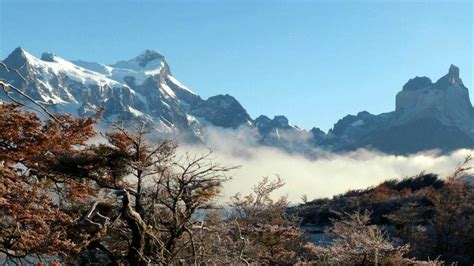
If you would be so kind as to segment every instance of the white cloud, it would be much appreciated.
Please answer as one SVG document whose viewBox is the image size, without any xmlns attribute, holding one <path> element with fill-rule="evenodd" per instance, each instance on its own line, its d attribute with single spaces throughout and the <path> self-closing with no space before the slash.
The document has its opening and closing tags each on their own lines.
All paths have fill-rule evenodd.
<svg viewBox="0 0 474 266">
<path fill-rule="evenodd" d="M 302 195 L 306 194 L 309 199 L 324 197 L 328 197 L 345 192 L 350 189 L 361 189 L 378 184 L 386 179 L 399 178 L 416 175 L 423 171 L 434 173 L 444 177 L 452 173 L 457 165 L 469 154 L 474 154 L 474 150 L 461 149 L 444 155 L 433 152 L 422 153 L 405 156 L 399 156 L 364 150 L 359 150 L 342 154 L 330 154 L 326 153 L 318 159 L 310 159 L 300 155 L 290 154 L 275 148 L 256 145 L 254 140 L 246 141 L 241 132 L 229 130 L 214 130 L 208 136 L 208 147 L 200 146 L 181 146 L 178 152 L 188 151 L 196 153 L 205 153 L 210 147 L 214 152 L 216 160 L 224 164 L 242 166 L 235 172 L 232 180 L 225 184 L 223 201 L 227 201 L 227 197 L 239 192 L 244 194 L 250 192 L 251 187 L 263 176 L 273 177 L 277 174 L 283 178 L 287 185 L 278 191 L 277 195 L 287 195 L 293 203 L 299 202 Z M 239 136 L 238 140 L 235 136 Z"/>
<path fill-rule="evenodd" d="M 363 189 L 380 183 L 387 179 L 400 178 L 416 175 L 423 171 L 439 174 L 441 177 L 445 177 L 453 172 L 456 167 L 469 154 L 474 155 L 474 150 L 463 149 L 447 154 L 440 154 L 434 151 L 403 156 L 399 156 L 361 149 L 356 151 L 339 154 L 316 151 L 320 156 L 315 159 L 310 159 L 301 155 L 291 154 L 276 148 L 258 145 L 254 133 L 248 129 L 242 129 L 236 130 L 211 128 L 206 130 L 205 134 L 207 146 L 191 145 L 179 146 L 178 155 L 187 151 L 198 154 L 206 154 L 210 149 L 214 152 L 213 159 L 225 165 L 242 166 L 234 171 L 232 180 L 224 184 L 222 202 L 227 202 L 228 197 L 237 193 L 248 194 L 251 189 L 263 176 L 274 177 L 278 174 L 284 179 L 286 185 L 275 194 L 276 196 L 287 195 L 292 203 L 300 202 L 301 196 L 305 194 L 311 199 L 336 195 L 351 189 Z M 106 140 L 100 135 L 96 135 L 89 143 L 102 143 Z"/>
</svg>

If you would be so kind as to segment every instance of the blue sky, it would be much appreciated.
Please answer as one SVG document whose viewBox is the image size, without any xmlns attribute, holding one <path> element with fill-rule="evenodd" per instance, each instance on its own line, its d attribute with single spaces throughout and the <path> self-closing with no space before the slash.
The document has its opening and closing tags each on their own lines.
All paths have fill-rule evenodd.
<svg viewBox="0 0 474 266">
<path fill-rule="evenodd" d="M 16 47 L 21 46 L 39 57 L 43 51 L 52 51 L 65 58 L 113 63 L 119 60 L 132 58 L 146 48 L 156 49 L 165 54 L 172 71 L 178 79 L 204 98 L 221 93 L 227 93 L 236 97 L 254 118 L 262 113 L 270 116 L 284 114 L 295 124 L 305 128 L 316 126 L 326 130 L 343 116 L 365 110 L 375 114 L 394 110 L 395 95 L 409 78 L 416 76 L 427 76 L 435 80 L 446 73 L 451 63 L 460 67 L 462 79 L 468 88 L 472 88 L 473 69 L 472 64 L 473 7 L 471 1 L 300 1 L 296 0 L 278 1 L 234 1 L 230 0 L 198 1 L 168 1 L 56 0 L 52 1 L 0 0 L 0 55 L 3 59 Z"/>
</svg>

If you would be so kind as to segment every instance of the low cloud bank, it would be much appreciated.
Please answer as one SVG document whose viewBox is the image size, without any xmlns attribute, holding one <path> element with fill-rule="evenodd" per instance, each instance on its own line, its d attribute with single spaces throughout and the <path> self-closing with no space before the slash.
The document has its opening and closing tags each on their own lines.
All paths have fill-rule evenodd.
<svg viewBox="0 0 474 266">
<path fill-rule="evenodd" d="M 363 189 L 380 183 L 388 179 L 398 179 L 416 175 L 423 171 L 438 174 L 442 177 L 448 176 L 467 155 L 474 155 L 474 150 L 463 149 L 447 154 L 441 154 L 434 151 L 414 154 L 406 156 L 397 156 L 363 149 L 355 151 L 339 154 L 315 151 L 319 156 L 315 159 L 311 159 L 302 155 L 288 153 L 280 149 L 258 145 L 255 133 L 247 129 L 239 130 L 208 128 L 204 133 L 206 140 L 206 145 L 181 145 L 178 150 L 178 157 L 185 152 L 200 154 L 207 154 L 210 148 L 213 152 L 212 158 L 216 161 L 228 166 L 240 166 L 240 168 L 233 171 L 231 180 L 224 185 L 223 195 L 220 199 L 221 203 L 228 202 L 229 197 L 237 193 L 247 194 L 256 183 L 264 176 L 274 178 L 278 175 L 283 178 L 286 184 L 282 189 L 278 190 L 275 196 L 287 195 L 291 203 L 300 203 L 302 195 L 307 195 L 309 200 L 322 197 L 330 197 L 347 191 L 351 189 Z M 89 142 L 92 143 L 104 143 L 105 139 L 99 134 Z M 152 139 L 154 143 L 159 139 Z"/>
<path fill-rule="evenodd" d="M 292 203 L 301 202 L 301 196 L 306 194 L 310 200 L 316 198 L 333 196 L 351 189 L 363 189 L 380 183 L 385 180 L 394 178 L 398 179 L 419 174 L 423 171 L 439 174 L 442 178 L 453 172 L 455 168 L 468 154 L 474 154 L 474 150 L 463 149 L 455 151 L 449 154 L 441 154 L 434 152 L 427 152 L 404 156 L 397 156 L 363 149 L 342 154 L 333 154 L 323 153 L 318 159 L 310 159 L 300 155 L 291 154 L 275 148 L 256 145 L 254 140 L 245 137 L 242 132 L 229 130 L 215 130 L 207 133 L 207 146 L 181 146 L 178 152 L 205 153 L 209 149 L 213 150 L 215 160 L 226 165 L 237 165 L 242 167 L 234 171 L 232 180 L 224 185 L 222 201 L 227 201 L 229 196 L 239 193 L 245 194 L 250 192 L 251 188 L 263 176 L 274 177 L 279 174 L 287 184 L 275 194 L 278 196 L 286 194 Z"/>
</svg>

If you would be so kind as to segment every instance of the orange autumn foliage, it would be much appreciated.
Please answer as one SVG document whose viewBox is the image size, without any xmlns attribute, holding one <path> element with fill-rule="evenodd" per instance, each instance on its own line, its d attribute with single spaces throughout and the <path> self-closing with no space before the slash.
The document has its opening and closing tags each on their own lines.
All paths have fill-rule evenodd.
<svg viewBox="0 0 474 266">
<path fill-rule="evenodd" d="M 44 254 L 57 255 L 75 251 L 76 245 L 68 238 L 68 229 L 77 218 L 77 214 L 69 211 L 62 201 L 68 198 L 87 198 L 95 192 L 88 184 L 83 184 L 73 177 L 63 173 L 56 173 L 50 169 L 59 162 L 59 157 L 66 154 L 73 155 L 79 152 L 78 147 L 84 146 L 86 141 L 94 135 L 93 125 L 95 121 L 91 119 L 75 119 L 68 115 L 57 116 L 59 123 L 51 120 L 43 121 L 35 114 L 30 112 L 24 112 L 18 105 L 10 104 L 0 104 L 0 111 L 0 243 L 0 252 L 8 256 L 17 257 L 23 257 L 28 254 Z"/>
</svg>

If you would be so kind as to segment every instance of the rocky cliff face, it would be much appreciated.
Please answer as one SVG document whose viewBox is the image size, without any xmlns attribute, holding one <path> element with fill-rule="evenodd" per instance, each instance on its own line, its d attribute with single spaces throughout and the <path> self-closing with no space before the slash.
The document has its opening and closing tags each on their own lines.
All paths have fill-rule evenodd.
<svg viewBox="0 0 474 266">
<path fill-rule="evenodd" d="M 464 86 L 459 76 L 459 69 L 452 64 L 447 74 L 433 84 L 430 79 L 425 77 L 421 78 L 417 77 L 410 80 L 396 96 L 396 115 L 391 123 L 394 125 L 401 125 L 409 121 L 414 120 L 428 118 L 434 118 L 444 125 L 457 127 L 468 132 L 474 129 L 474 115 L 472 106 L 469 97 L 468 89 Z"/>
<path fill-rule="evenodd" d="M 322 145 L 328 149 L 339 150 L 349 150 L 364 147 L 372 148 L 392 153 L 408 153 L 434 149 L 439 149 L 446 151 L 461 148 L 469 148 L 474 147 L 474 112 L 469 97 L 468 89 L 464 86 L 459 76 L 459 69 L 452 64 L 447 74 L 434 83 L 428 77 L 415 77 L 406 83 L 396 97 L 396 107 L 395 111 L 378 115 L 373 115 L 366 112 L 362 112 L 355 116 L 350 115 L 338 121 L 323 141 Z"/>
<path fill-rule="evenodd" d="M 244 125 L 252 127 L 253 125 L 253 121 L 247 112 L 237 100 L 233 97 L 227 94 L 225 95 L 219 95 L 211 97 L 204 101 L 200 101 L 199 103 L 195 104 L 192 110 L 192 114 L 197 117 L 203 118 L 212 124 L 216 126 L 227 128 L 237 128 Z"/>
<path fill-rule="evenodd" d="M 289 120 L 285 116 L 281 115 L 276 116 L 272 119 L 264 115 L 262 115 L 255 119 L 255 124 L 258 130 L 261 144 L 281 148 L 292 153 L 302 153 L 310 156 L 314 155 L 315 150 L 319 143 L 324 138 L 325 133 L 318 128 L 314 128 L 309 131 L 301 129 L 297 126 L 290 124 Z"/>
</svg>

